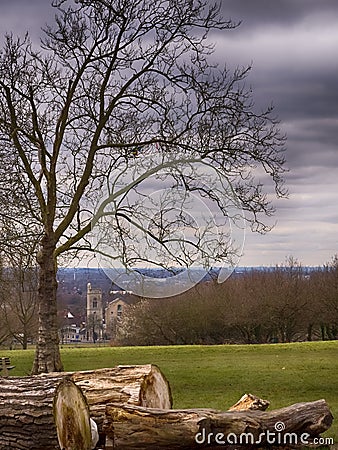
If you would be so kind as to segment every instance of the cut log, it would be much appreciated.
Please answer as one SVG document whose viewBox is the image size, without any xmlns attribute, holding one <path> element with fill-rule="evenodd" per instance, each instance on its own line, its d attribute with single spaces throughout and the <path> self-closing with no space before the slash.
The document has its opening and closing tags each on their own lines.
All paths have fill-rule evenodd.
<svg viewBox="0 0 338 450">
<path fill-rule="evenodd" d="M 268 412 L 258 411 L 229 411 L 223 412 L 209 409 L 165 410 L 151 409 L 135 406 L 107 405 L 103 431 L 114 443 L 114 449 L 139 450 L 164 449 L 168 450 L 181 449 L 190 449 L 207 447 L 214 448 L 239 448 L 244 444 L 267 444 L 271 446 L 283 443 L 282 439 L 304 439 L 300 443 L 304 445 L 304 440 L 317 436 L 329 428 L 333 418 L 325 400 L 320 400 L 315 402 L 301 403 L 284 408 Z"/>
<path fill-rule="evenodd" d="M 58 441 L 61 449 L 66 450 L 91 450 L 92 446 L 91 430 L 89 408 L 86 400 L 80 388 L 72 381 L 66 378 L 59 385 L 56 390 L 53 403 L 53 409 L 54 421 L 56 426 Z"/>
<path fill-rule="evenodd" d="M 46 377 L 38 376 L 19 378 L 20 377 L 0 378 L 0 450 L 6 450 L 12 449 L 21 450 L 60 449 L 57 439 L 56 430 L 53 417 L 52 404 L 56 386 L 60 383 L 60 376 L 51 377 L 53 376 Z"/>
<path fill-rule="evenodd" d="M 59 450 L 56 429 L 53 416 L 53 400 L 56 388 L 62 380 L 68 377 L 76 383 L 84 392 L 90 408 L 90 415 L 98 425 L 100 434 L 104 417 L 106 403 L 114 402 L 158 408 L 171 408 L 172 404 L 171 394 L 168 382 L 157 366 L 151 365 L 141 366 L 119 366 L 114 368 L 91 371 L 69 373 L 58 373 L 25 377 L 18 377 L 0 378 L 0 450 Z"/>
<path fill-rule="evenodd" d="M 155 365 L 147 364 L 149 365 L 126 365 L 108 369 L 101 369 L 93 371 L 88 371 L 76 372 L 69 374 L 71 378 L 82 390 L 85 395 L 89 405 L 91 417 L 95 420 L 100 430 L 105 414 L 105 406 L 109 403 L 128 404 L 153 408 L 168 409 L 172 409 L 172 397 L 169 383 L 159 368 Z"/>
<path fill-rule="evenodd" d="M 259 410 L 264 411 L 269 407 L 270 403 L 268 400 L 265 400 L 258 397 L 249 393 L 250 394 L 245 394 L 240 398 L 238 402 L 229 408 L 228 411 L 232 411 L 253 410 Z"/>
</svg>

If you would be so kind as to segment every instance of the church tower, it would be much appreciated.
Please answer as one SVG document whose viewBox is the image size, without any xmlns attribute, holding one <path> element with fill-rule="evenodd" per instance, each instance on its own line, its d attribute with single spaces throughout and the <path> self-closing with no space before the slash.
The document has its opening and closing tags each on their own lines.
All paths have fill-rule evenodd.
<svg viewBox="0 0 338 450">
<path fill-rule="evenodd" d="M 102 293 L 102 289 L 93 289 L 90 282 L 87 285 L 87 309 L 86 307 L 87 325 L 86 327 L 87 331 L 87 340 L 95 343 L 97 339 L 102 339 L 103 331 L 103 314 Z"/>
</svg>

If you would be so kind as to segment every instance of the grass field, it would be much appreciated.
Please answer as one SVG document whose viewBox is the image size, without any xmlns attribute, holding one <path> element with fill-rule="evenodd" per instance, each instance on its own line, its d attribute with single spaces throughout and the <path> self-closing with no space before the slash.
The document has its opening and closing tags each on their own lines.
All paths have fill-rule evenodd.
<svg viewBox="0 0 338 450">
<path fill-rule="evenodd" d="M 338 341 L 325 342 L 260 345 L 191 346 L 145 347 L 107 347 L 85 348 L 62 348 L 62 357 L 66 371 L 91 369 L 115 366 L 121 364 L 143 364 L 152 363 L 158 365 L 171 384 L 175 408 L 206 407 L 225 410 L 239 399 L 244 393 L 251 393 L 271 401 L 270 410 L 302 401 L 311 401 L 323 398 L 327 401 L 336 420 L 331 428 L 325 435 L 334 438 L 338 443 Z M 0 356 L 11 356 L 11 361 L 16 367 L 10 374 L 14 376 L 28 375 L 32 365 L 34 350 L 22 350 L 5 351 L 1 350 Z"/>
</svg>

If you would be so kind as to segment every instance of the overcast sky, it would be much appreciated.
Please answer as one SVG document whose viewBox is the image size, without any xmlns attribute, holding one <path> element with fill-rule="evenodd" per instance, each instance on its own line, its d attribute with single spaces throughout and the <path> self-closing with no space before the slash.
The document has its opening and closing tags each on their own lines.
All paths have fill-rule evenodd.
<svg viewBox="0 0 338 450">
<path fill-rule="evenodd" d="M 216 52 L 214 56 L 222 65 L 226 62 L 233 66 L 238 64 L 245 65 L 252 63 L 253 67 L 248 79 L 254 90 L 257 105 L 275 104 L 275 112 L 281 120 L 281 128 L 287 135 L 286 151 L 287 164 L 290 170 L 286 178 L 290 194 L 288 199 L 274 201 L 277 211 L 273 220 L 275 227 L 269 234 L 263 236 L 247 233 L 246 242 L 240 265 L 272 265 L 283 262 L 287 256 L 292 255 L 305 265 L 321 265 L 331 260 L 332 256 L 338 252 L 338 35 L 338 0 L 222 0 L 223 16 L 243 23 L 235 30 L 215 34 Z M 0 32 L 29 30 L 36 39 L 44 23 L 54 17 L 48 0 L 0 0 Z"/>
<path fill-rule="evenodd" d="M 258 237 L 248 234 L 242 260 L 245 265 L 275 264 L 283 261 L 287 255 L 292 255 L 305 265 L 320 265 L 330 260 L 338 250 L 338 2 L 334 0 L 281 0 L 277 1 L 263 0 L 223 0 L 224 15 L 243 22 L 234 32 L 217 37 L 217 58 L 241 64 L 253 62 L 253 68 L 249 78 L 254 90 L 258 104 L 274 102 L 275 110 L 281 121 L 281 126 L 288 136 L 286 158 L 290 171 L 286 178 L 290 194 L 288 199 L 276 201 L 277 212 L 275 217 L 276 223 L 274 230 L 267 235 Z"/>
</svg>

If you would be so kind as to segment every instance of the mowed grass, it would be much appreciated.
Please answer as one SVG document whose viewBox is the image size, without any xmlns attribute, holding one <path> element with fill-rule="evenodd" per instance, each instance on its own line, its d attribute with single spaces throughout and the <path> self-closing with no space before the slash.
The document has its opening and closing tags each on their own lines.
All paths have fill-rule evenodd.
<svg viewBox="0 0 338 450">
<path fill-rule="evenodd" d="M 245 393 L 252 393 L 272 402 L 269 409 L 273 409 L 304 401 L 311 401 L 324 398 L 328 403 L 336 420 L 331 428 L 325 435 L 338 441 L 338 341 L 325 342 L 259 345 L 190 346 L 144 347 L 126 347 L 66 348 L 61 349 L 65 371 L 84 370 L 115 366 L 122 364 L 145 364 L 150 363 L 158 365 L 169 381 L 172 391 L 175 408 L 207 407 L 225 410 L 234 403 Z M 12 362 L 16 367 L 10 374 L 14 376 L 28 375 L 32 365 L 34 350 L 22 350 L 5 351 L 1 350 L 0 356 L 10 356 Z"/>
</svg>

